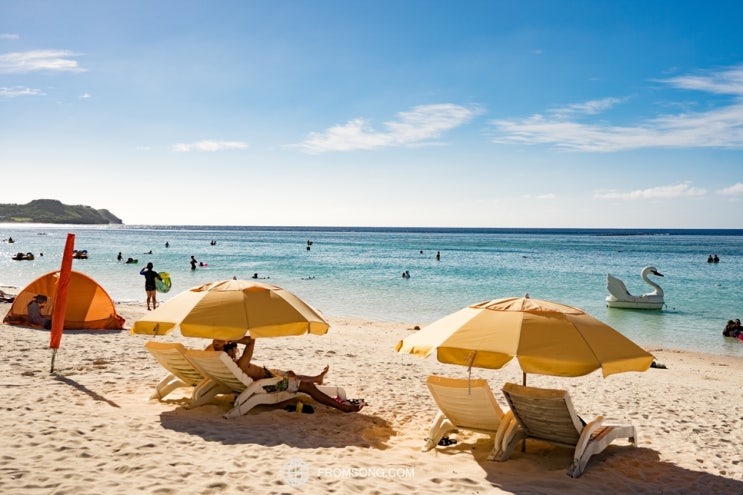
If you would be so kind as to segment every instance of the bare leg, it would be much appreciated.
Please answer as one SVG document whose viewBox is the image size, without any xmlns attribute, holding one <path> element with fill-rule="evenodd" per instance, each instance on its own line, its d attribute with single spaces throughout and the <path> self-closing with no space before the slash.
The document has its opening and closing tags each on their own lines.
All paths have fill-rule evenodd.
<svg viewBox="0 0 743 495">
<path fill-rule="evenodd" d="M 321 404 L 338 409 L 344 412 L 359 412 L 363 406 L 361 405 L 355 404 L 348 402 L 340 402 L 318 390 L 313 383 L 300 381 L 299 387 L 299 391 L 307 394 Z"/>
<path fill-rule="evenodd" d="M 150 290 L 146 291 L 147 295 L 147 308 L 148 310 L 157 308 L 156 297 L 156 292 L 154 291 L 148 291 Z"/>
<path fill-rule="evenodd" d="M 299 375 L 292 371 L 287 371 L 285 375 L 296 378 L 302 382 L 315 383 L 313 384 L 321 385 L 323 384 L 325 375 L 329 372 L 329 366 L 326 366 L 320 374 L 313 376 L 303 375 Z"/>
</svg>

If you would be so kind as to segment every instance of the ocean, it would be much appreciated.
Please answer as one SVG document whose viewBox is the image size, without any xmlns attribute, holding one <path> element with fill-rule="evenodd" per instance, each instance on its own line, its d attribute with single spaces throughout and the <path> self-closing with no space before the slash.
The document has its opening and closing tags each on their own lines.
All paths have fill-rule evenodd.
<svg viewBox="0 0 743 495">
<path fill-rule="evenodd" d="M 293 292 L 330 317 L 348 317 L 391 322 L 402 322 L 423 326 L 465 306 L 490 299 L 523 295 L 556 301 L 581 308 L 647 348 L 669 348 L 743 356 L 743 342 L 721 337 L 726 320 L 743 317 L 743 298 L 737 289 L 743 272 L 743 230 L 582 229 L 508 229 L 161 226 L 94 226 L 30 224 L 0 224 L 0 289 L 16 293 L 40 275 L 59 269 L 67 234 L 75 233 L 75 249 L 88 251 L 88 259 L 74 260 L 73 268 L 96 279 L 116 303 L 145 303 L 144 278 L 138 272 L 151 260 L 156 270 L 168 272 L 174 285 L 170 293 L 157 295 L 161 303 L 185 289 L 211 281 L 256 276 Z M 652 289 L 639 278 L 644 266 L 655 266 L 665 277 L 654 279 L 665 291 L 666 308 L 656 311 L 627 310 L 606 308 L 606 278 L 609 273 L 623 280 L 631 294 L 647 293 Z M 18 252 L 35 254 L 34 261 L 15 261 L 11 257 Z M 118 253 L 138 260 L 135 265 L 116 260 Z M 191 255 L 204 265 L 192 270 L 189 263 Z M 710 254 L 718 254 L 720 263 L 707 263 Z M 401 277 L 408 270 L 411 278 Z"/>
</svg>

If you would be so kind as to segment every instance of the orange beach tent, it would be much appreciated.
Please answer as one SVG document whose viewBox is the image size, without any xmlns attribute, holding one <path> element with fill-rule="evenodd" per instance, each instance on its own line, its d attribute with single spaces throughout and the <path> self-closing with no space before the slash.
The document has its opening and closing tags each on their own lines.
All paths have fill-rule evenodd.
<svg viewBox="0 0 743 495">
<path fill-rule="evenodd" d="M 64 329 L 123 329 L 124 319 L 116 313 L 114 303 L 106 291 L 94 280 L 83 273 L 72 271 L 70 277 L 65 314 Z M 33 281 L 17 295 L 3 322 L 7 324 L 18 325 L 28 325 L 27 304 L 37 295 L 42 294 L 47 296 L 48 301 L 42 310 L 45 317 L 52 317 L 60 272 L 57 270 L 46 274 Z"/>
</svg>

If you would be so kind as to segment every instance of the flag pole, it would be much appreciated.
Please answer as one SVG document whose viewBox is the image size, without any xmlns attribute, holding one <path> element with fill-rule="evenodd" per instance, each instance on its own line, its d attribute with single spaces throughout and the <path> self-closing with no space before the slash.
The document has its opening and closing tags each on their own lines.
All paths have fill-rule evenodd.
<svg viewBox="0 0 743 495">
<path fill-rule="evenodd" d="M 57 351 L 60 345 L 64 327 L 65 319 L 67 297 L 72 265 L 72 259 L 75 235 L 71 233 L 68 233 L 55 293 L 49 346 L 52 350 L 51 368 L 50 373 L 54 373 L 54 364 Z"/>
</svg>

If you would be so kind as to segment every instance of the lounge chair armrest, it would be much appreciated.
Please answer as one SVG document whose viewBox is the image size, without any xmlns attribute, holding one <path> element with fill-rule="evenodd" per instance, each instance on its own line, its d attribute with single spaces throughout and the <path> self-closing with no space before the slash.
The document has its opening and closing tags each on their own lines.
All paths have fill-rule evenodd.
<svg viewBox="0 0 743 495">
<path fill-rule="evenodd" d="M 274 385 L 283 379 L 282 377 L 270 377 L 257 380 L 252 380 L 246 388 L 241 393 L 241 395 L 247 393 L 248 396 L 254 394 L 263 394 L 268 393 L 264 387 L 268 387 Z"/>
<path fill-rule="evenodd" d="M 429 429 L 429 435 L 424 439 L 425 443 L 421 450 L 421 451 L 425 452 L 435 448 L 439 441 L 444 435 L 446 433 L 454 428 L 452 424 L 447 419 L 445 414 L 441 410 L 437 411 Z"/>
<path fill-rule="evenodd" d="M 501 462 L 507 460 L 519 442 L 525 438 L 523 430 L 513 415 L 512 411 L 509 410 L 502 419 L 501 425 L 496 433 L 496 438 L 493 450 L 488 457 L 488 460 L 493 460 Z"/>
<path fill-rule="evenodd" d="M 500 425 L 496 433 L 494 441 L 494 448 L 491 454 L 492 458 L 488 460 L 494 460 L 505 448 L 504 440 L 510 428 L 511 423 L 515 421 L 512 411 L 507 410 L 502 417 Z"/>
<path fill-rule="evenodd" d="M 259 384 L 261 387 L 274 385 L 280 381 L 284 378 L 279 376 L 280 377 L 272 377 L 264 378 L 259 380 L 255 380 L 254 383 Z"/>
<path fill-rule="evenodd" d="M 254 391 L 259 391 L 265 393 L 264 387 L 267 387 L 275 385 L 279 382 L 283 380 L 284 378 L 280 376 L 276 377 L 271 377 L 265 378 L 258 380 L 256 380 L 247 388 Z"/>
<path fill-rule="evenodd" d="M 603 426 L 603 416 L 598 416 L 598 417 L 586 425 L 581 432 L 579 439 L 576 445 L 575 452 L 583 452 L 591 439 L 592 436 L 595 431 Z"/>
</svg>

